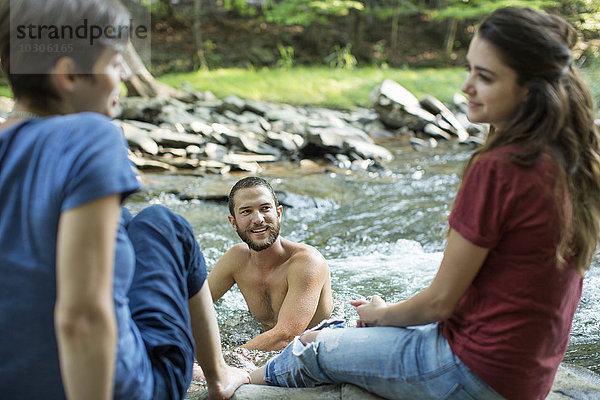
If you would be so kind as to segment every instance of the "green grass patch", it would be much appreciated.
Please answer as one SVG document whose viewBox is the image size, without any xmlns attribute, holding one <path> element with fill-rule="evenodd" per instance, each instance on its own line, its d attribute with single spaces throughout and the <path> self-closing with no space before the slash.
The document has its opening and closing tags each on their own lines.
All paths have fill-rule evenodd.
<svg viewBox="0 0 600 400">
<path fill-rule="evenodd" d="M 351 109 L 357 106 L 367 107 L 371 106 L 368 96 L 372 89 L 388 78 L 398 82 L 420 99 L 425 94 L 431 94 L 443 102 L 450 103 L 455 92 L 459 92 L 467 73 L 461 68 L 437 68 L 413 70 L 405 69 L 382 69 L 375 67 L 365 67 L 352 70 L 347 70 L 316 66 L 317 67 L 296 67 L 288 69 L 222 69 L 162 75 L 158 80 L 175 87 L 187 86 L 203 91 L 209 90 L 219 98 L 234 94 L 245 99 L 300 105 L 309 105 L 343 109 Z"/>
<path fill-rule="evenodd" d="M 12 97 L 12 91 L 8 83 L 4 77 L 0 77 L 0 96 L 13 98 Z"/>
<path fill-rule="evenodd" d="M 426 94 L 432 95 L 445 103 L 451 103 L 453 95 L 459 92 L 467 73 L 462 68 L 391 69 L 383 69 L 375 67 L 363 67 L 352 70 L 335 69 L 321 66 L 312 67 L 295 67 L 288 69 L 222 69 L 169 74 L 158 77 L 159 80 L 174 87 L 185 85 L 203 91 L 209 90 L 220 99 L 232 94 L 248 99 L 303 106 L 307 105 L 343 109 L 351 109 L 355 107 L 371 107 L 368 96 L 372 89 L 385 79 L 389 78 L 401 84 L 419 98 Z M 581 71 L 592 92 L 596 105 L 600 105 L 600 59 L 587 63 Z M 3 77 L 0 81 L 0 96 L 12 97 L 12 91 Z"/>
<path fill-rule="evenodd" d="M 5 85 L 0 85 L 0 96 L 13 98 L 12 97 L 12 92 L 9 86 Z"/>
</svg>

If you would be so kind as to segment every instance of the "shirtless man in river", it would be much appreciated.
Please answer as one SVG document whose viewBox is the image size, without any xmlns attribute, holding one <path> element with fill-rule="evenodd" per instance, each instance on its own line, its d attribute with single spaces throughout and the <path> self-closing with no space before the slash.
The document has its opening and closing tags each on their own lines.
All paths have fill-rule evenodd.
<svg viewBox="0 0 600 400">
<path fill-rule="evenodd" d="M 329 268 L 325 259 L 316 249 L 306 244 L 296 243 L 279 236 L 282 209 L 271 186 L 263 178 L 247 177 L 237 182 L 231 190 L 229 197 L 229 221 L 244 243 L 237 244 L 227 251 L 217 262 L 207 278 L 214 302 L 221 298 L 233 285 L 237 284 L 252 314 L 267 330 L 243 345 L 244 348 L 268 351 L 281 350 L 296 336 L 330 316 L 333 306 Z"/>
</svg>

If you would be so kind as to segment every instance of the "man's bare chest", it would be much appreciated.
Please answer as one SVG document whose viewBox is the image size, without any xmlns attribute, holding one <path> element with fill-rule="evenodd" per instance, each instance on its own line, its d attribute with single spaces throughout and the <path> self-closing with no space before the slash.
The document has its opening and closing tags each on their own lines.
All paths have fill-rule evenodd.
<svg viewBox="0 0 600 400">
<path fill-rule="evenodd" d="M 249 311 L 264 325 L 269 329 L 276 324 L 278 315 L 286 295 L 288 287 L 286 276 L 282 274 L 270 274 L 266 276 L 255 274 L 249 274 L 237 282 L 238 286 L 244 297 L 248 306 Z"/>
</svg>

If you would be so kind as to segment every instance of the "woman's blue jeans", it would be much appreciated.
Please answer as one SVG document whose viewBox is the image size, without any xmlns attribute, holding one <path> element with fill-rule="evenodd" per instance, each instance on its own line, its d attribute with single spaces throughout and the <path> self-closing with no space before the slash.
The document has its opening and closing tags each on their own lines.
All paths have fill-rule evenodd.
<svg viewBox="0 0 600 400">
<path fill-rule="evenodd" d="M 503 399 L 498 394 L 467 368 L 451 350 L 437 323 L 419 327 L 403 328 L 391 327 L 349 328 L 340 329 L 344 324 L 340 321 L 326 321 L 324 326 L 315 327 L 321 330 L 314 341 L 304 345 L 297 336 L 281 353 L 266 364 L 264 380 L 271 385 L 290 387 L 312 387 L 323 384 L 350 383 L 387 399 L 467 399 Z"/>
</svg>

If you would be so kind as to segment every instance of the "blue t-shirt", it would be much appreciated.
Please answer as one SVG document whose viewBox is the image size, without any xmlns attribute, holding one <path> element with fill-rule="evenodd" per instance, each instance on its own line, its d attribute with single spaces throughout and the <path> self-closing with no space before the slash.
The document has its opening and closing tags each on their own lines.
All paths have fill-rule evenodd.
<svg viewBox="0 0 600 400">
<path fill-rule="evenodd" d="M 28 120 L 0 132 L 0 398 L 7 394 L 12 399 L 64 399 L 54 328 L 54 309 L 56 294 L 55 263 L 58 220 L 61 212 L 111 194 L 121 194 L 123 198 L 140 188 L 137 177 L 127 156 L 126 142 L 120 130 L 106 117 L 93 112 Z M 123 397 L 135 386 L 141 392 L 152 390 L 152 374 L 142 340 L 130 317 L 127 300 L 127 293 L 135 267 L 135 257 L 124 227 L 120 224 L 116 246 L 114 284 L 115 306 L 119 331 L 117 364 L 115 378 L 115 398 Z"/>
</svg>

